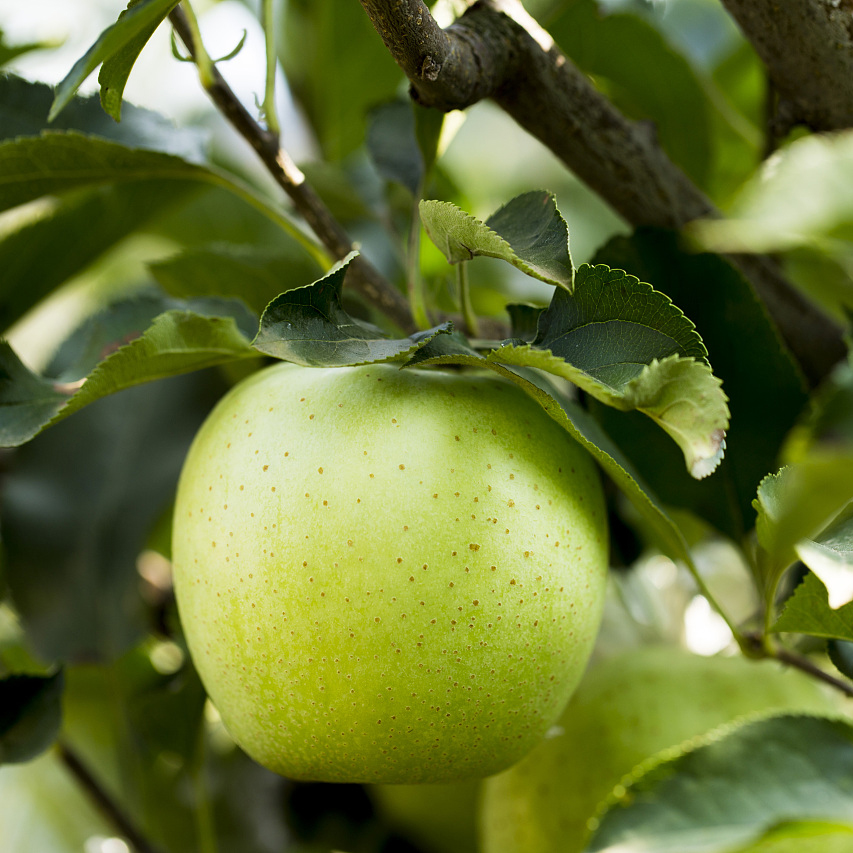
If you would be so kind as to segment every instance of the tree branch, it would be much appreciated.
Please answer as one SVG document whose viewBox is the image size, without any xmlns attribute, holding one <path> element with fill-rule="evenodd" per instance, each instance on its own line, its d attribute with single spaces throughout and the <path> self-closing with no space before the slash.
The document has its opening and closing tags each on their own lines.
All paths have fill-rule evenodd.
<svg viewBox="0 0 853 853">
<path fill-rule="evenodd" d="M 777 121 L 781 135 L 797 123 L 803 123 L 815 130 L 835 130 L 853 127 L 853 3 L 847 0 L 760 0 L 721 0 L 763 61 L 779 94 Z"/>
<path fill-rule="evenodd" d="M 464 108 L 488 96 L 549 149 L 630 223 L 678 229 L 693 219 L 720 215 L 708 198 L 671 162 L 658 144 L 652 124 L 628 121 L 559 50 L 550 36 L 524 10 L 519 0 L 480 0 L 446 30 L 441 30 L 421 0 L 360 0 L 388 48 L 411 82 L 413 97 L 425 105 L 444 110 Z M 844 354 L 840 329 L 787 282 L 776 264 L 767 258 L 741 255 L 728 258 L 749 278 L 810 381 L 817 383 Z"/>
<path fill-rule="evenodd" d="M 307 181 L 285 150 L 280 146 L 278 136 L 260 126 L 244 107 L 217 69 L 213 65 L 210 84 L 205 86 L 207 93 L 232 126 L 247 140 L 278 184 L 288 195 L 299 213 L 333 257 L 340 260 L 355 248 L 351 239 Z M 362 255 L 353 263 L 348 281 L 363 297 L 406 332 L 414 331 L 415 325 L 406 299 Z M 184 11 L 178 6 L 168 15 L 173 27 L 194 59 L 197 53 L 191 29 Z"/>
</svg>

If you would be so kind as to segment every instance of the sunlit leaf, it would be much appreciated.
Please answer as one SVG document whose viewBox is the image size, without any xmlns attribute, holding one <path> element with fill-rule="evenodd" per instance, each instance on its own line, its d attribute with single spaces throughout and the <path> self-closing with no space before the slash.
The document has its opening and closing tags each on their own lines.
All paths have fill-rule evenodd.
<svg viewBox="0 0 853 853">
<path fill-rule="evenodd" d="M 781 614 L 771 629 L 776 632 L 789 632 L 840 640 L 853 641 L 853 603 L 847 603 L 834 610 L 830 605 L 827 589 L 815 573 L 809 573 L 787 601 Z"/>
<path fill-rule="evenodd" d="M 426 232 L 452 265 L 479 256 L 487 256 L 504 260 L 531 276 L 570 290 L 573 279 L 573 268 L 569 251 L 568 227 L 557 207 L 553 195 L 543 191 L 534 191 L 517 196 L 483 222 L 466 213 L 452 203 L 427 200 L 420 202 L 421 218 Z"/>
</svg>

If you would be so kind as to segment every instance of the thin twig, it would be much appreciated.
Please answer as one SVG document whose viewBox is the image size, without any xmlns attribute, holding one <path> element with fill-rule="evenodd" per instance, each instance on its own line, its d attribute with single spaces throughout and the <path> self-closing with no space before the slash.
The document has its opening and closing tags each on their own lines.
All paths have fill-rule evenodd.
<svg viewBox="0 0 853 853">
<path fill-rule="evenodd" d="M 766 642 L 766 635 L 755 633 L 744 634 L 744 639 L 748 642 L 755 658 L 772 658 L 797 669 L 829 685 L 843 693 L 848 697 L 853 698 L 853 683 L 840 679 L 825 671 L 808 658 L 781 646 Z"/>
<path fill-rule="evenodd" d="M 280 147 L 277 134 L 262 127 L 244 107 L 214 65 L 209 83 L 205 88 L 209 96 L 232 126 L 247 140 L 277 183 L 287 194 L 300 214 L 314 233 L 334 258 L 341 259 L 356 248 L 351 239 L 307 181 L 287 152 Z M 361 295 L 407 333 L 415 330 L 415 325 L 406 299 L 361 255 L 352 266 L 352 276 L 349 282 Z M 169 15 L 170 22 L 193 58 L 197 56 L 196 44 L 184 10 L 178 5 Z"/>
<path fill-rule="evenodd" d="M 59 758 L 76 779 L 108 821 L 114 826 L 118 833 L 126 839 L 138 853 L 160 853 L 159 848 L 155 847 L 135 826 L 125 812 L 92 774 L 72 748 L 61 740 L 58 744 Z"/>
</svg>

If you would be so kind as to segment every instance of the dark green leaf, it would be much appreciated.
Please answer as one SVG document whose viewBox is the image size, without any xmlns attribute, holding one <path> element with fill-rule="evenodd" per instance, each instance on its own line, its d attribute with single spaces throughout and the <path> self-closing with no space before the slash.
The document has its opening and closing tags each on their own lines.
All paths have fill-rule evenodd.
<svg viewBox="0 0 853 853">
<path fill-rule="evenodd" d="M 100 101 L 105 112 L 118 122 L 121 118 L 123 92 L 132 69 L 139 55 L 156 29 L 172 9 L 166 7 L 162 14 L 155 15 L 137 29 L 134 25 L 135 34 L 117 49 L 112 51 L 104 58 L 98 80 L 100 87 Z M 146 0 L 130 0 L 127 9 L 120 14 L 115 27 L 121 27 L 129 15 Z M 175 3 L 167 4 L 163 7 L 178 5 Z M 107 34 L 102 34 L 101 39 Z"/>
<path fill-rule="evenodd" d="M 49 132 L 37 137 L 15 139 L 0 144 L 0 212 L 47 195 L 54 195 L 83 187 L 90 187 L 127 181 L 156 180 L 204 181 L 220 184 L 227 180 L 223 176 L 174 156 L 154 151 L 128 148 L 115 143 L 70 131 L 61 133 Z"/>
<path fill-rule="evenodd" d="M 117 124 L 104 113 L 96 96 L 74 98 L 50 127 L 55 131 L 74 130 L 131 146 L 156 150 L 175 155 L 194 162 L 203 162 L 205 134 L 196 128 L 177 129 L 173 123 L 157 113 L 130 105 L 124 105 L 122 124 Z M 0 140 L 26 136 L 37 136 L 48 128 L 47 117 L 53 95 L 53 89 L 45 84 L 32 82 L 13 75 L 0 75 Z"/>
<path fill-rule="evenodd" d="M 48 422 L 67 400 L 67 395 L 58 390 L 53 382 L 35 375 L 22 363 L 7 342 L 0 340 L 0 427 L 0 446 L 15 446 L 24 442 L 34 435 Z"/>
<path fill-rule="evenodd" d="M 287 4 L 280 58 L 291 88 L 310 122 L 326 159 L 340 161 L 363 143 L 365 131 L 365 116 L 370 108 L 394 97 L 404 77 L 360 6 L 335 0 L 293 0 Z"/>
<path fill-rule="evenodd" d="M 726 398 L 705 359 L 705 349 L 692 324 L 668 297 L 624 272 L 604 266 L 583 265 L 578 269 L 573 293 L 556 290 L 550 306 L 540 315 L 537 338 L 529 345 L 506 344 L 489 354 L 489 360 L 539 368 L 571 381 L 605 404 L 626 411 L 635 409 L 649 416 L 676 441 L 683 451 L 689 472 L 698 479 L 712 472 L 722 456 L 728 419 Z"/>
<path fill-rule="evenodd" d="M 64 685 L 63 675 L 61 671 L 52 676 L 44 677 L 25 675 L 13 675 L 0 679 L 0 764 L 23 762 L 30 760 L 48 748 L 56 738 L 61 722 L 61 711 L 60 702 Z"/>
<path fill-rule="evenodd" d="M 98 402 L 35 439 L 15 453 L 4 476 L 4 498 L 0 512 L 4 544 L 4 574 L 34 650 L 45 659 L 89 661 L 116 657 L 149 629 L 149 618 L 140 590 L 137 559 L 151 529 L 172 498 L 186 451 L 205 415 L 224 390 L 220 377 L 206 372 L 136 387 Z"/>
<path fill-rule="evenodd" d="M 830 659 L 838 671 L 853 681 L 853 642 L 836 640 L 831 640 L 827 645 L 827 652 Z"/>
<path fill-rule="evenodd" d="M 415 135 L 415 126 L 412 102 L 398 100 L 378 106 L 369 112 L 366 142 L 368 152 L 383 178 L 398 182 L 408 189 L 414 197 L 418 195 L 425 169 L 424 160 Z"/>
<path fill-rule="evenodd" d="M 87 52 L 74 66 L 57 87 L 56 94 L 48 119 L 49 121 L 56 117 L 71 100 L 86 78 L 102 63 L 123 51 L 128 51 L 117 60 L 110 78 L 115 80 L 120 76 L 119 69 L 127 64 L 129 53 L 128 45 L 136 42 L 144 32 L 150 35 L 176 4 L 178 0 L 138 0 L 122 14 L 117 22 L 104 30 Z M 120 103 L 120 90 L 118 94 Z"/>
<path fill-rule="evenodd" d="M 640 229 L 630 238 L 615 238 L 600 251 L 594 260 L 628 270 L 667 294 L 697 325 L 697 330 L 708 349 L 714 373 L 722 379 L 732 413 L 725 458 L 713 477 L 698 483 L 686 474 L 680 453 L 648 419 L 634 413 L 623 413 L 595 404 L 595 415 L 665 503 L 689 509 L 737 541 L 754 525 L 753 501 L 759 481 L 777 466 L 781 444 L 807 399 L 795 366 L 749 284 L 739 272 L 717 255 L 687 253 L 680 248 L 678 235 L 663 230 Z M 754 365 L 754 370 L 745 370 L 743 365 Z"/>
<path fill-rule="evenodd" d="M 444 124 L 445 113 L 435 109 L 421 106 L 414 101 L 410 101 L 413 111 L 415 124 L 414 129 L 417 142 L 424 164 L 425 171 L 429 173 L 439 155 L 439 145 Z"/>
<path fill-rule="evenodd" d="M 198 190 L 198 184 L 187 182 L 143 181 L 78 191 L 40 206 L 33 214 L 6 231 L 0 243 L 0 329 L 7 329 L 40 301 L 96 260 L 106 251 L 125 237 L 156 219 Z"/>
<path fill-rule="evenodd" d="M 815 574 L 809 573 L 786 603 L 782 613 L 771 629 L 776 632 L 789 632 L 848 641 L 853 641 L 853 603 L 846 604 L 836 609 L 831 609 L 826 588 Z"/>
<path fill-rule="evenodd" d="M 420 213 L 425 230 L 451 264 L 469 260 L 478 255 L 498 258 L 506 261 L 531 276 L 566 289 L 572 289 L 573 268 L 570 256 L 568 227 L 558 209 L 553 195 L 543 191 L 533 191 L 517 196 L 489 217 L 484 223 L 449 202 L 425 200 L 420 203 Z"/>
<path fill-rule="evenodd" d="M 436 336 L 414 354 L 406 366 L 415 366 L 421 364 L 465 364 L 473 367 L 488 368 L 516 384 L 532 397 L 543 409 L 592 455 L 605 472 L 628 498 L 653 530 L 660 547 L 673 558 L 689 560 L 687 546 L 681 531 L 632 465 L 591 416 L 582 407 L 559 392 L 545 375 L 535 370 L 519 367 L 513 370 L 485 358 L 472 349 L 459 334 Z"/>
<path fill-rule="evenodd" d="M 561 13 L 544 23 L 560 46 L 579 68 L 595 77 L 615 103 L 632 118 L 652 120 L 661 144 L 670 156 L 699 186 L 704 186 L 710 171 L 711 150 L 710 117 L 713 108 L 705 85 L 699 79 L 688 61 L 671 47 L 653 26 L 632 14 L 602 14 L 593 0 L 561 4 Z"/>
<path fill-rule="evenodd" d="M 341 303 L 341 289 L 352 255 L 325 277 L 308 286 L 294 289 L 282 294 L 271 302 L 262 316 L 259 332 L 253 344 L 256 349 L 271 356 L 307 366 L 339 366 L 365 364 L 388 361 L 410 355 L 435 336 L 448 332 L 451 324 L 445 323 L 426 332 L 418 332 L 407 338 L 393 340 L 385 338 L 380 330 L 354 318 L 345 311 Z"/>
<path fill-rule="evenodd" d="M 853 827 L 853 726 L 845 720 L 793 715 L 784 715 L 754 721 L 711 735 L 709 741 L 674 758 L 668 757 L 614 791 L 612 807 L 605 812 L 587 848 L 591 853 L 615 853 L 629 845 L 633 853 L 726 853 L 758 840 L 776 825 L 790 821 L 812 821 Z"/>
<path fill-rule="evenodd" d="M 82 360 L 56 382 L 36 376 L 21 364 L 7 343 L 0 345 L 0 367 L 7 376 L 0 380 L 0 446 L 18 446 L 30 440 L 48 425 L 53 425 L 100 398 L 139 384 L 161 379 L 243 358 L 255 358 L 259 354 L 249 345 L 249 338 L 238 328 L 235 317 L 242 321 L 244 328 L 254 325 L 239 304 L 213 300 L 199 300 L 165 311 L 171 302 L 154 303 L 160 310 L 141 333 L 131 325 L 118 341 L 94 330 L 82 350 Z M 120 315 L 118 324 L 106 323 L 110 334 L 118 334 L 128 320 L 134 324 L 146 316 L 147 304 Z M 91 367 L 96 347 L 101 358 L 84 378 L 80 372 Z"/>
<path fill-rule="evenodd" d="M 284 291 L 305 285 L 315 280 L 322 272 L 315 259 L 297 245 L 267 248 L 226 244 L 217 244 L 192 249 L 170 258 L 150 265 L 151 272 L 169 293 L 178 297 L 191 297 L 209 295 L 242 299 L 259 317 L 272 299 Z"/>
<path fill-rule="evenodd" d="M 507 304 L 506 310 L 510 317 L 511 329 L 511 338 L 531 343 L 537 336 L 539 318 L 544 311 L 541 307 L 525 304 Z"/>
</svg>

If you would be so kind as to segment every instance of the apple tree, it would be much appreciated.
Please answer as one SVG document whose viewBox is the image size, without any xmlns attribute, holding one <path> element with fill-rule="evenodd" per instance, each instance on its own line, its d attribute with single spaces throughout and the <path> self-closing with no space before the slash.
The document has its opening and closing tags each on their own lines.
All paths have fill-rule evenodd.
<svg viewBox="0 0 853 853">
<path fill-rule="evenodd" d="M 115 2 L 105 29 L 79 22 L 88 48 L 47 81 L 34 71 L 57 44 L 0 34 L 0 853 L 135 853 L 309 851 L 848 853 L 853 847 L 853 379 L 849 350 L 853 290 L 853 8 L 836 0 L 477 0 L 260 0 Z M 171 82 L 191 75 L 208 111 L 165 116 Z M 221 7 L 239 8 L 248 28 L 231 28 L 225 52 L 212 49 L 210 21 Z M 247 98 L 228 71 L 251 53 L 257 74 Z M 162 50 L 145 107 L 133 102 L 147 59 Z"/>
</svg>

